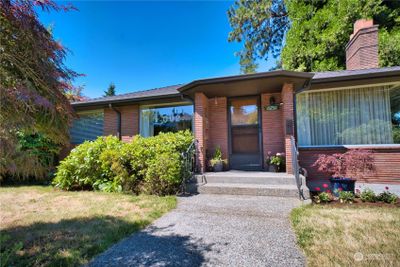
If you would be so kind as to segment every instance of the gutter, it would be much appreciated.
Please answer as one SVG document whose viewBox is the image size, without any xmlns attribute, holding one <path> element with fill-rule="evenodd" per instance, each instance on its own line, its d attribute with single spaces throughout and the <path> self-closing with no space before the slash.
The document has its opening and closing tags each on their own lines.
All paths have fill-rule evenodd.
<svg viewBox="0 0 400 267">
<path fill-rule="evenodd" d="M 119 140 L 121 140 L 121 112 L 113 107 L 111 103 L 109 103 L 109 108 L 113 110 L 115 113 L 116 111 L 117 117 L 117 135 Z"/>
</svg>

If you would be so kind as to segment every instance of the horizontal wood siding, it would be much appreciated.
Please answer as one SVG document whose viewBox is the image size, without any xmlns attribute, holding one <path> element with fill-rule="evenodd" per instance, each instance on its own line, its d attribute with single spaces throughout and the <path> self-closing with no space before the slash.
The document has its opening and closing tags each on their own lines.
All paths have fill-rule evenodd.
<svg viewBox="0 0 400 267">
<path fill-rule="evenodd" d="M 369 183 L 377 183 L 400 184 L 400 148 L 392 147 L 386 148 L 367 148 L 373 151 L 375 171 L 364 179 L 358 181 Z M 299 148 L 299 156 L 300 166 L 306 169 L 308 173 L 308 180 L 313 182 L 321 180 L 325 180 L 330 177 L 317 171 L 316 167 L 311 167 L 320 154 L 326 154 L 330 155 L 336 153 L 342 153 L 347 151 L 349 149 L 343 148 Z"/>
</svg>

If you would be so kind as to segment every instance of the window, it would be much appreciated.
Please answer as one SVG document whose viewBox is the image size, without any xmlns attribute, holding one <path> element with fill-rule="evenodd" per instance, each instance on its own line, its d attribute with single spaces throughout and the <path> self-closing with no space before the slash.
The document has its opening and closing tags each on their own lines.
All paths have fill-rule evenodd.
<svg viewBox="0 0 400 267">
<path fill-rule="evenodd" d="M 78 118 L 74 119 L 71 129 L 70 127 L 71 143 L 74 144 L 80 144 L 87 140 L 95 140 L 99 136 L 103 135 L 103 129 L 104 115 L 103 110 L 95 110 L 97 111 L 82 112 L 78 113 Z"/>
<path fill-rule="evenodd" d="M 359 88 L 326 91 L 308 92 L 301 93 L 296 96 L 297 130 L 299 146 L 305 146 L 342 145 L 354 145 L 387 144 L 400 143 L 400 88 L 393 89 L 393 86 L 383 86 L 379 87 Z"/>
<path fill-rule="evenodd" d="M 176 132 L 181 130 L 192 129 L 193 111 L 193 105 L 178 105 L 176 106 L 170 106 L 166 107 L 164 106 L 142 107 L 140 113 L 140 132 L 141 136 L 146 137 L 158 135 L 161 132 Z"/>
</svg>

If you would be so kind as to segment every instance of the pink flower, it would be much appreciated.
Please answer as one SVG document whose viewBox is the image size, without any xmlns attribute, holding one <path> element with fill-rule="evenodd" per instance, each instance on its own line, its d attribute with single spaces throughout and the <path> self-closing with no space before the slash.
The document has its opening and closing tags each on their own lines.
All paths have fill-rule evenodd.
<svg viewBox="0 0 400 267">
<path fill-rule="evenodd" d="M 321 191 L 320 187 L 316 187 L 315 190 L 317 191 Z"/>
<path fill-rule="evenodd" d="M 339 189 L 338 187 L 338 191 L 342 191 L 344 190 L 340 187 Z"/>
<path fill-rule="evenodd" d="M 327 193 L 331 193 L 331 190 L 326 190 Z"/>
<path fill-rule="evenodd" d="M 328 188 L 328 185 L 327 184 L 323 184 L 323 188 Z"/>
<path fill-rule="evenodd" d="M 387 186 L 386 185 L 385 190 L 389 190 L 389 187 Z"/>
</svg>

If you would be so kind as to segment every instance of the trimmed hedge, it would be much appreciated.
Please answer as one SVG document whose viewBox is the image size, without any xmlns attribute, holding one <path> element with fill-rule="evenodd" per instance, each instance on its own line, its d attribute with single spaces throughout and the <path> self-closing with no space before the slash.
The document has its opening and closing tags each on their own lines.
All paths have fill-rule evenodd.
<svg viewBox="0 0 400 267">
<path fill-rule="evenodd" d="M 183 177 L 183 168 L 182 153 L 186 151 L 193 139 L 192 134 L 188 131 L 182 131 L 177 133 L 162 133 L 154 137 L 144 138 L 140 136 L 136 136 L 130 143 L 124 143 L 120 141 L 115 137 L 110 136 L 106 137 L 100 137 L 94 141 L 87 141 L 73 149 L 69 155 L 59 165 L 53 184 L 57 187 L 67 190 L 97 190 L 109 192 L 130 191 L 136 193 L 145 193 L 161 195 L 177 193 Z"/>
</svg>

